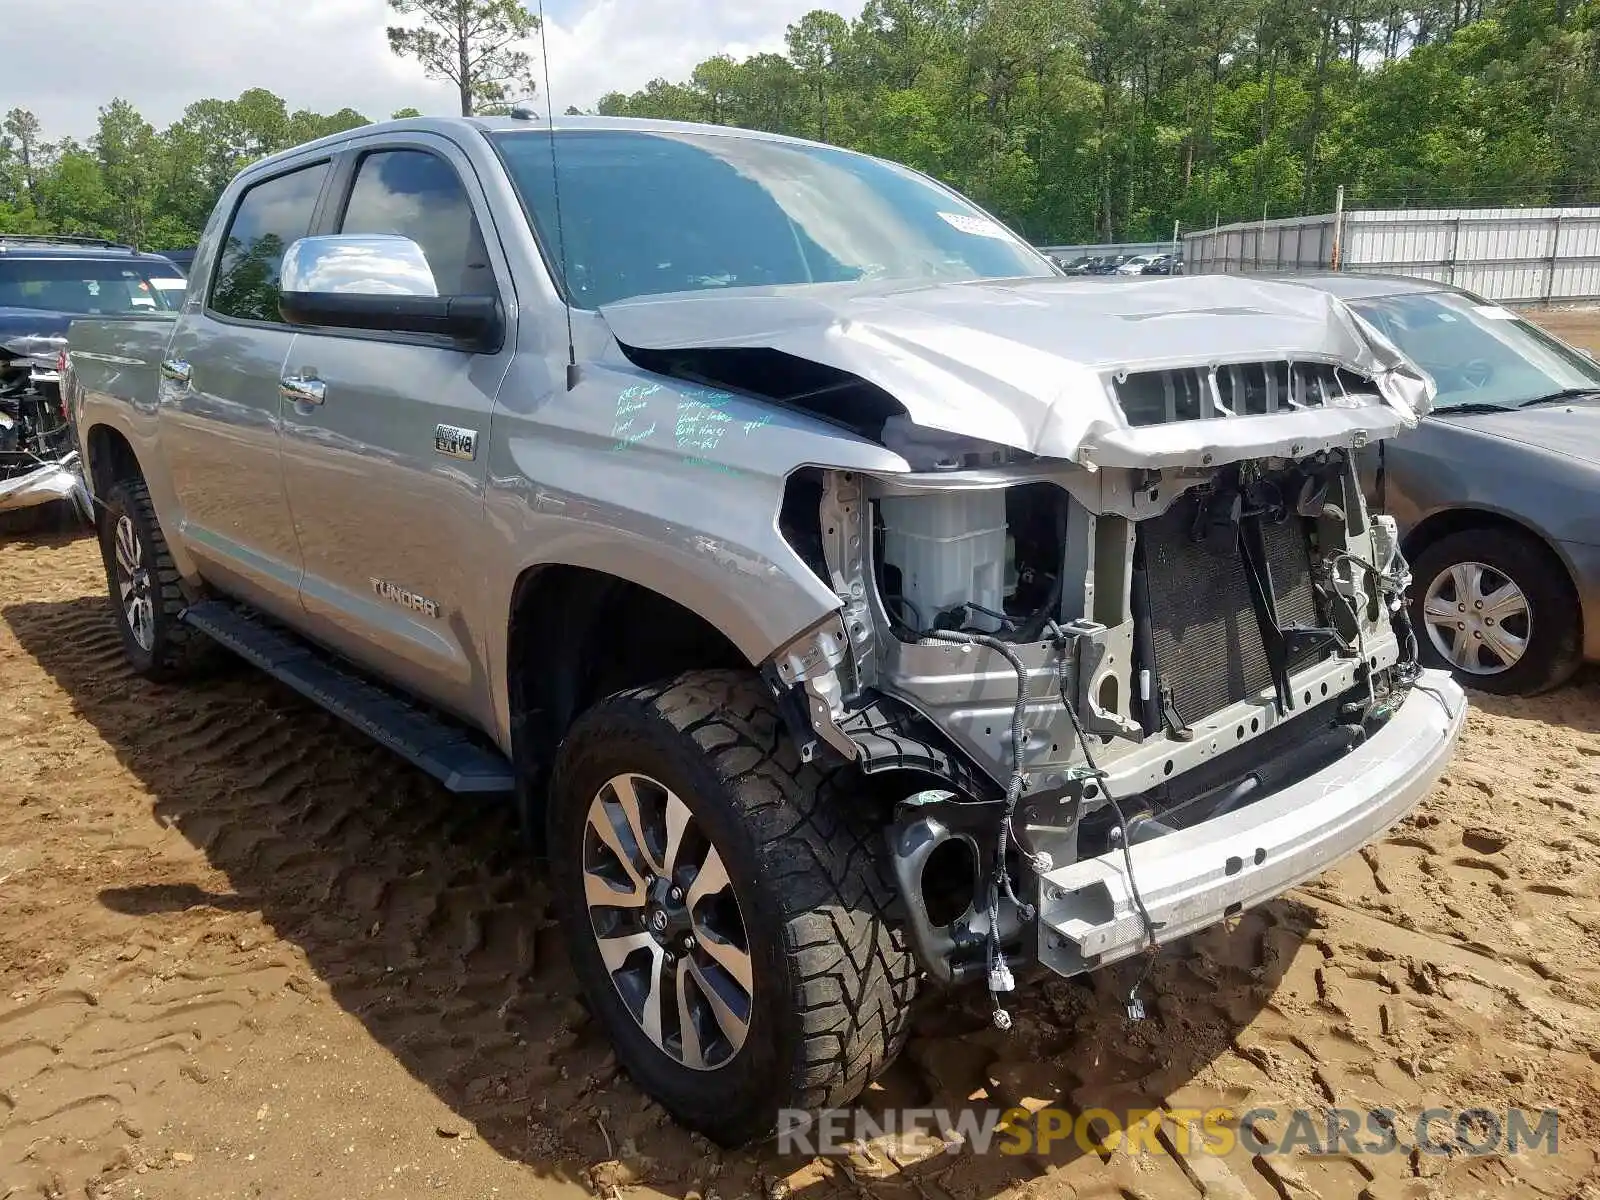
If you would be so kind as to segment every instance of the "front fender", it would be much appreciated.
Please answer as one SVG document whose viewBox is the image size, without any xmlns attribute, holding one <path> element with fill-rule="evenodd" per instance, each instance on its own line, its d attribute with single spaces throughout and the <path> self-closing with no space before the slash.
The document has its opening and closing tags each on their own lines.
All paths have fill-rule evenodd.
<svg viewBox="0 0 1600 1200">
<path fill-rule="evenodd" d="M 494 545 L 510 550 L 489 557 L 485 612 L 508 612 L 518 578 L 530 567 L 566 564 L 630 581 L 677 603 L 716 627 L 754 665 L 839 608 L 839 598 L 790 546 L 777 525 L 787 483 L 792 473 L 807 465 L 887 474 L 907 471 L 905 459 L 861 437 L 763 401 L 631 369 L 587 371 L 579 387 L 532 401 L 543 389 L 509 380 L 496 407 L 488 448 L 486 514 Z M 491 661 L 504 662 L 504 646 L 490 649 Z M 504 680 L 495 690 L 504 709 Z"/>
</svg>

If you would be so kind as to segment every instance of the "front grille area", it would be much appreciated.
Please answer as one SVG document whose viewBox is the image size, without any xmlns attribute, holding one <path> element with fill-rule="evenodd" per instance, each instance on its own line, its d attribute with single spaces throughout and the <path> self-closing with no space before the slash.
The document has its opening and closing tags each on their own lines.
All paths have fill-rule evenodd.
<svg viewBox="0 0 1600 1200">
<path fill-rule="evenodd" d="M 1137 427 L 1232 416 L 1263 415 L 1281 411 L 1322 407 L 1343 402 L 1347 396 L 1372 393 L 1372 384 L 1360 376 L 1332 364 L 1283 360 L 1193 367 L 1131 373 L 1113 384 L 1117 400 L 1130 425 Z"/>
<path fill-rule="evenodd" d="M 1142 523 L 1156 663 L 1162 685 L 1170 688 L 1177 713 L 1186 721 L 1195 721 L 1273 685 L 1272 674 L 1253 608 L 1245 562 L 1237 551 L 1227 558 L 1214 554 L 1191 537 L 1197 500 L 1187 496 L 1161 516 Z M 1284 521 L 1264 524 L 1263 538 L 1282 625 L 1321 625 L 1310 573 L 1310 554 L 1302 519 L 1292 514 Z M 1311 649 L 1290 658 L 1291 670 L 1308 665 L 1323 652 Z"/>
</svg>

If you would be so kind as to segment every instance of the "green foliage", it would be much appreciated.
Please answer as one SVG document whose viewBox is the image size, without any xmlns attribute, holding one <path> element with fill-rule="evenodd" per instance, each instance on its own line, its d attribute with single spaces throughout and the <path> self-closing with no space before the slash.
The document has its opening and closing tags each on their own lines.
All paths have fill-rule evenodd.
<svg viewBox="0 0 1600 1200">
<path fill-rule="evenodd" d="M 234 100 L 205 99 L 190 105 L 179 120 L 159 133 L 126 100 L 116 99 L 101 109 L 97 129 L 86 147 L 69 139 L 45 142 L 38 120 L 25 109 L 12 109 L 0 123 L 0 233 L 53 233 L 108 237 L 154 249 L 188 247 L 196 242 L 220 193 L 241 168 L 262 157 L 311 140 L 367 124 L 367 117 L 349 108 L 327 115 L 304 110 L 290 112 L 282 98 L 264 89 L 250 89 Z"/>
<path fill-rule="evenodd" d="M 1035 241 L 1147 240 L 1223 221 L 1329 210 L 1341 183 L 1352 203 L 1591 203 L 1600 193 L 1600 0 L 1416 0 L 1411 8 L 1373 0 L 882 0 L 867 0 L 856 20 L 818 9 L 788 27 L 785 53 L 706 59 L 683 81 L 656 78 L 636 92 L 602 97 L 599 113 L 742 125 L 820 139 L 897 159 L 957 187 Z M 47 140 L 31 112 L 15 108 L 0 121 L 0 231 L 87 233 L 173 246 L 193 244 L 221 190 L 242 166 L 265 154 L 366 122 L 359 113 L 290 112 L 276 94 L 253 88 L 234 100 L 198 100 L 172 126 L 157 132 L 124 100 L 109 102 L 88 145 Z M 532 85 L 520 44 L 538 24 L 516 0 L 388 0 L 410 23 L 390 31 L 392 48 L 459 86 L 464 111 L 490 111 Z"/>
<path fill-rule="evenodd" d="M 639 92 L 604 96 L 599 112 L 741 125 L 818 138 L 904 161 L 961 189 L 1038 242 L 1138 239 L 1169 237 L 1175 219 L 1189 229 L 1229 220 L 1328 210 L 1341 183 L 1353 202 L 1542 203 L 1593 197 L 1600 189 L 1600 0 L 1421 0 L 1409 9 L 1371 0 L 915 0 L 868 0 L 857 20 L 818 10 L 789 26 L 786 55 L 709 59 L 681 83 L 657 78 Z"/>
<path fill-rule="evenodd" d="M 415 19 L 415 23 L 388 27 L 387 36 L 393 54 L 418 59 L 430 78 L 447 80 L 457 86 L 461 116 L 502 110 L 518 94 L 531 95 L 534 90 L 528 54 L 517 47 L 539 28 L 539 20 L 516 0 L 388 0 L 389 8 L 400 16 Z"/>
</svg>

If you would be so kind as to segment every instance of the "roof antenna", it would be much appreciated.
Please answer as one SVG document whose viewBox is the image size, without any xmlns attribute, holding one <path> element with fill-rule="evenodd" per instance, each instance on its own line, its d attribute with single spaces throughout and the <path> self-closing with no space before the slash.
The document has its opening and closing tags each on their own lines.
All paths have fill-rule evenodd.
<svg viewBox="0 0 1600 1200">
<path fill-rule="evenodd" d="M 554 131 L 554 106 L 551 92 L 548 53 L 548 27 L 545 20 L 543 0 L 539 0 L 538 6 L 550 156 L 552 171 L 552 184 L 558 251 L 561 267 L 561 287 L 565 313 L 568 357 L 566 368 L 566 387 L 569 392 L 577 385 L 579 374 L 575 356 L 568 265 L 560 198 L 556 142 Z"/>
</svg>

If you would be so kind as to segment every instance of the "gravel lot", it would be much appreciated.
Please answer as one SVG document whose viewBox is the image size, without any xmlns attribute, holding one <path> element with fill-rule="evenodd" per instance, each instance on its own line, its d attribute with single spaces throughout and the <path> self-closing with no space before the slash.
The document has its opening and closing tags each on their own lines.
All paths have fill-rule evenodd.
<svg viewBox="0 0 1600 1200">
<path fill-rule="evenodd" d="M 1551 697 L 1515 702 L 1475 695 L 1465 743 L 1443 783 L 1392 835 L 1286 898 L 1163 952 L 1151 976 L 1152 1019 L 1129 1024 L 1113 979 L 1042 984 L 1017 1003 L 1012 1034 L 994 1033 L 980 1001 L 924 1004 L 909 1051 L 867 1100 L 874 1107 L 1058 1102 L 1066 1107 L 1386 1106 L 1402 1112 L 1397 1153 L 1275 1156 L 1084 1152 L 1067 1142 L 1048 1155 L 932 1155 L 914 1145 L 879 1140 L 831 1161 L 721 1153 L 680 1131 L 622 1077 L 574 994 L 534 866 L 521 856 L 506 812 L 454 797 L 271 681 L 239 667 L 191 689 L 158 688 L 129 676 L 107 611 L 99 555 L 88 539 L 42 538 L 0 544 L 0 1114 L 0 1196 L 270 1197 L 654 1195 L 700 1198 L 866 1196 L 967 1200 L 1000 1196 L 1227 1197 L 1600 1196 L 1600 680 L 1592 670 Z M 1558 1153 L 1438 1157 L 1413 1150 L 1409 1120 L 1423 1108 L 1560 1109 Z M 1600 315 L 1557 311 L 1541 319 L 1600 350 Z"/>
</svg>

